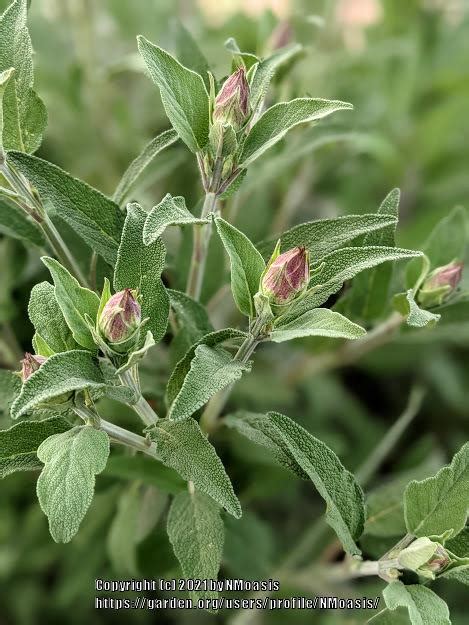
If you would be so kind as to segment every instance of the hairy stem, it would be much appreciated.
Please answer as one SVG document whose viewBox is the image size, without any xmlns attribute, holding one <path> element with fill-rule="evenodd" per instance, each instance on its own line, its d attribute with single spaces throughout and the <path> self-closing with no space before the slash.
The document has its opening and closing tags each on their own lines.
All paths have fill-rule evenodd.
<svg viewBox="0 0 469 625">
<path fill-rule="evenodd" d="M 136 403 L 130 405 L 140 417 L 145 424 L 145 425 L 150 426 L 154 425 L 158 420 L 158 416 L 148 402 L 143 396 L 141 392 L 139 379 L 138 364 L 119 375 L 122 383 L 132 389 L 136 394 L 138 399 Z"/>
</svg>

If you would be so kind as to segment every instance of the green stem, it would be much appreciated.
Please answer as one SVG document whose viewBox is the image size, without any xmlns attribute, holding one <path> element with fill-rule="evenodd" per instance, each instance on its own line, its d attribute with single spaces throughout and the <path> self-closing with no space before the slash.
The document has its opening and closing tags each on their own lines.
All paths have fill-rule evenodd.
<svg viewBox="0 0 469 625">
<path fill-rule="evenodd" d="M 150 426 L 154 425 L 158 420 L 158 416 L 148 402 L 143 396 L 141 392 L 139 378 L 138 364 L 119 375 L 122 383 L 132 389 L 136 394 L 138 398 L 136 403 L 131 405 L 134 410 L 140 417 L 145 424 L 145 425 Z"/>
</svg>

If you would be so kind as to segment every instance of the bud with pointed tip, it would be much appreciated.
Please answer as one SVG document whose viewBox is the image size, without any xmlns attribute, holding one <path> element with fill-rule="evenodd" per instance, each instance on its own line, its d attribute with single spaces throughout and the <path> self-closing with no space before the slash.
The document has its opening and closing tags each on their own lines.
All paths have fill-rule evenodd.
<svg viewBox="0 0 469 625">
<path fill-rule="evenodd" d="M 235 130 L 239 130 L 249 115 L 249 86 L 246 76 L 245 68 L 241 67 L 226 80 L 216 98 L 214 107 L 213 118 L 217 121 L 232 125 Z"/>
<path fill-rule="evenodd" d="M 432 557 L 420 570 L 428 571 L 434 574 L 437 574 L 443 571 L 450 563 L 451 559 L 448 553 L 441 544 L 438 543 L 437 549 Z"/>
<path fill-rule="evenodd" d="M 37 371 L 40 367 L 47 359 L 46 357 L 40 355 L 36 355 L 26 352 L 23 359 L 21 361 L 22 369 L 21 367 L 20 377 L 24 383 L 35 371 Z"/>
<path fill-rule="evenodd" d="M 104 338 L 111 344 L 123 343 L 132 337 L 141 325 L 141 309 L 140 305 L 135 298 L 135 292 L 130 289 L 125 289 L 113 295 L 106 303 L 101 313 L 99 320 L 99 328 Z"/>
<path fill-rule="evenodd" d="M 309 259 L 309 252 L 303 247 L 295 247 L 279 255 L 279 245 L 278 243 L 261 279 L 261 291 L 269 300 L 271 304 L 283 306 L 290 303 L 305 291 L 308 285 L 310 276 Z"/>
<path fill-rule="evenodd" d="M 435 269 L 427 278 L 419 291 L 417 298 L 419 303 L 424 307 L 429 308 L 441 305 L 456 288 L 462 278 L 463 263 L 455 260 L 448 264 Z"/>
</svg>

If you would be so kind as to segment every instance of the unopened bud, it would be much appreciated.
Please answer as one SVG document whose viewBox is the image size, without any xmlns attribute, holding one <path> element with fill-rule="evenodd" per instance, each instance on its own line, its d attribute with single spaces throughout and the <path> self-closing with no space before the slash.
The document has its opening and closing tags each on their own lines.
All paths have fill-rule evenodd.
<svg viewBox="0 0 469 625">
<path fill-rule="evenodd" d="M 427 537 L 421 537 L 412 542 L 408 547 L 401 551 L 398 557 L 399 564 L 404 567 L 417 573 L 422 576 L 430 579 L 434 579 L 436 575 L 443 571 L 450 563 L 451 559 L 448 553 L 441 544 L 433 541 Z"/>
<path fill-rule="evenodd" d="M 452 561 L 448 553 L 442 545 L 438 544 L 436 551 L 432 557 L 421 569 L 429 571 L 435 574 L 442 572 L 448 565 Z"/>
<path fill-rule="evenodd" d="M 38 355 L 34 355 L 28 352 L 26 352 L 23 359 L 21 361 L 22 368 L 20 374 L 22 381 L 24 382 L 36 371 L 40 368 L 40 367 L 47 359 L 46 357 Z"/>
<path fill-rule="evenodd" d="M 453 261 L 451 263 L 437 268 L 428 276 L 418 293 L 417 300 L 423 307 L 428 308 L 441 305 L 456 288 L 461 280 L 463 268 L 463 262 Z"/>
<path fill-rule="evenodd" d="M 273 305 L 283 305 L 288 304 L 304 292 L 307 288 L 310 276 L 309 261 L 309 254 L 304 247 L 295 247 L 282 254 L 278 254 L 279 247 L 278 244 L 261 280 L 261 291 L 269 300 Z"/>
<path fill-rule="evenodd" d="M 104 338 L 111 344 L 124 342 L 128 339 L 136 332 L 140 325 L 141 321 L 141 308 L 134 296 L 134 292 L 130 289 L 126 289 L 115 294 L 108 300 L 101 313 L 99 320 L 99 328 Z"/>
<path fill-rule="evenodd" d="M 213 115 L 214 120 L 233 125 L 234 130 L 239 130 L 249 115 L 249 85 L 247 81 L 245 69 L 241 67 L 226 80 L 216 98 Z"/>
</svg>

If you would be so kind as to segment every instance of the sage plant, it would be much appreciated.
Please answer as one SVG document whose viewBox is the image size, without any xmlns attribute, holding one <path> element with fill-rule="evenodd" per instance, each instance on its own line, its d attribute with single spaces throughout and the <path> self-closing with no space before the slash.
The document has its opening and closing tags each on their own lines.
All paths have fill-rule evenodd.
<svg viewBox="0 0 469 625">
<path fill-rule="evenodd" d="M 297 126 L 318 123 L 327 116 L 349 114 L 351 103 L 307 96 L 273 104 L 266 96 L 276 69 L 298 57 L 301 47 L 292 43 L 263 58 L 242 52 L 232 41 L 233 71 L 223 78 L 186 67 L 164 49 L 140 36 L 137 46 L 171 125 L 128 167 L 112 199 L 35 154 L 48 121 L 44 105 L 33 87 L 32 47 L 27 30 L 27 0 L 14 0 L 0 18 L 0 193 L 9 212 L 9 230 L 38 251 L 50 277 L 31 288 L 28 314 L 35 330 L 30 351 L 7 377 L 14 425 L 0 432 L 0 469 L 2 477 L 17 471 L 38 470 L 37 495 L 54 541 L 68 543 L 77 533 L 93 498 L 96 476 L 104 471 L 109 459 L 132 466 L 137 483 L 143 455 L 158 483 L 169 482 L 172 499 L 166 515 L 166 530 L 184 578 L 216 579 L 222 562 L 225 519 L 243 515 L 241 503 L 216 449 L 217 434 L 240 435 L 261 446 L 276 461 L 310 483 L 325 501 L 324 519 L 337 535 L 344 561 L 331 567 L 331 573 L 346 579 L 371 574 L 385 579 L 384 608 L 371 622 L 390 623 L 397 608 L 407 610 L 412 623 L 450 623 L 446 604 L 427 585 L 441 576 L 468 582 L 467 515 L 469 504 L 469 444 L 464 445 L 449 464 L 424 481 L 410 481 L 404 492 L 405 530 L 397 543 L 377 560 L 364 560 L 361 541 L 367 517 L 364 490 L 372 470 L 384 460 L 394 433 L 379 446 L 362 473 L 352 474 L 326 444 L 286 415 L 274 411 L 262 415 L 244 410 L 226 413 L 230 392 L 242 376 L 248 376 L 262 346 L 317 336 L 330 340 L 331 350 L 322 356 L 323 370 L 355 360 L 402 331 L 429 331 L 458 299 L 465 240 L 459 250 L 438 248 L 442 233 L 457 229 L 466 218 L 459 208 L 439 226 L 424 251 L 399 248 L 395 243 L 400 191 L 391 189 L 377 211 L 306 222 L 255 244 L 231 222 L 223 202 L 237 193 L 253 164 Z M 197 213 L 182 196 L 164 195 L 151 207 L 125 201 L 132 185 L 155 156 L 177 141 L 184 142 L 197 164 L 203 198 Z M 200 299 L 211 237 L 219 237 L 230 263 L 232 296 L 242 320 L 238 327 L 214 328 Z M 157 343 L 160 355 L 176 342 L 183 353 L 168 367 L 164 402 L 154 403 L 142 391 L 140 368 Z M 169 228 L 191 229 L 192 253 L 185 293 L 173 289 L 167 267 L 167 232 Z M 106 397 L 127 406 L 135 419 L 129 428 L 102 417 L 101 406 Z M 61 236 L 60 223 L 66 223 L 90 251 L 90 259 L 78 259 Z M 142 491 L 134 488 L 124 492 L 130 512 L 143 508 Z M 391 312 L 368 319 L 353 311 L 362 310 L 364 297 L 368 306 Z M 208 599 L 207 608 L 216 609 L 216 592 L 192 591 L 193 600 Z M 434 621 L 425 615 L 431 603 Z"/>
</svg>

